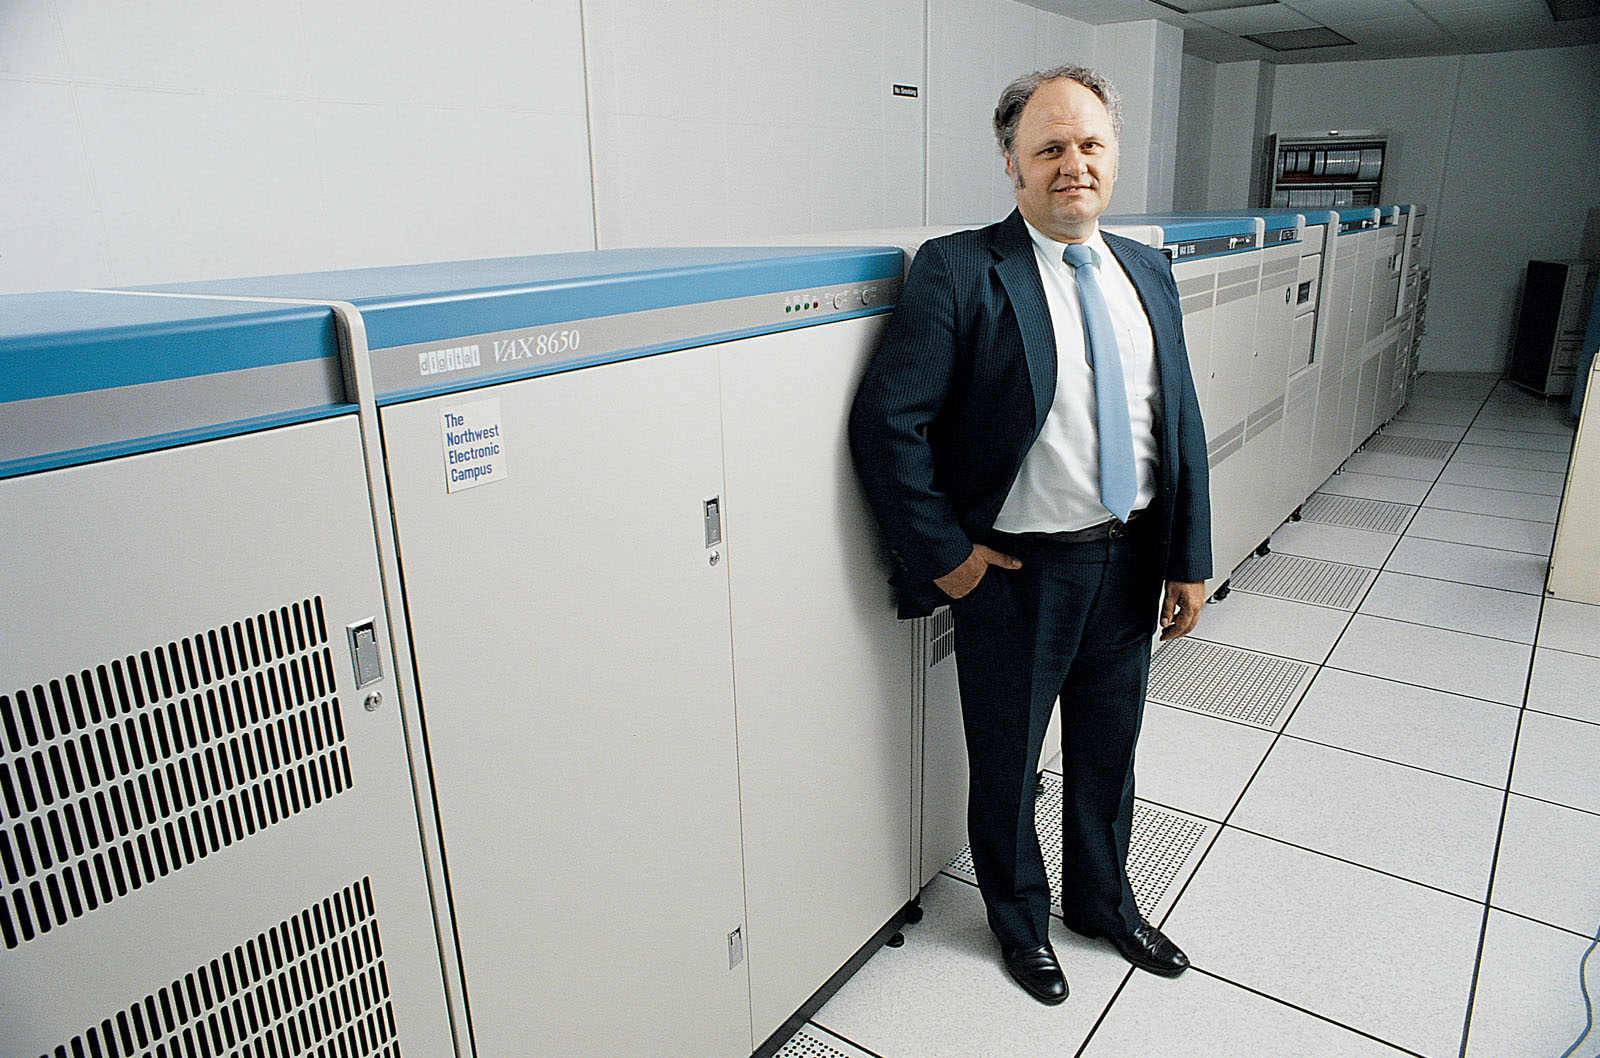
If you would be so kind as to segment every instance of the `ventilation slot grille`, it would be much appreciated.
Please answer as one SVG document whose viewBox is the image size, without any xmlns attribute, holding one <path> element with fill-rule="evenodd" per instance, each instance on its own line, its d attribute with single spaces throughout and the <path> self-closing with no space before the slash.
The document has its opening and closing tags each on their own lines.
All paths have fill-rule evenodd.
<svg viewBox="0 0 1600 1058">
<path fill-rule="evenodd" d="M 1457 446 L 1457 442 L 1435 439 L 1417 438 L 1385 434 L 1370 438 L 1364 447 L 1369 451 L 1418 458 L 1442 460 L 1449 458 Z"/>
<path fill-rule="evenodd" d="M 1308 498 L 1302 508 L 1302 518 L 1307 521 L 1382 532 L 1397 535 L 1401 533 L 1416 508 L 1410 505 L 1317 492 Z"/>
<path fill-rule="evenodd" d="M 1253 556 L 1234 573 L 1229 582 L 1234 589 L 1266 596 L 1353 611 L 1370 583 L 1375 571 L 1363 567 L 1322 560 L 1273 553 L 1265 556 Z"/>
<path fill-rule="evenodd" d="M 207 1058 L 224 1055 L 335 1058 L 399 1058 L 400 1053 L 369 877 L 348 887 L 241 944 L 48 1052 L 42 1058 L 149 1056 L 153 1058 Z"/>
<path fill-rule="evenodd" d="M 1294 700 L 1295 693 L 1312 671 L 1309 665 L 1267 655 L 1186 638 L 1171 641 L 1158 650 L 1152 659 L 1148 700 L 1193 710 L 1274 729 L 1284 709 Z"/>
<path fill-rule="evenodd" d="M 848 1043 L 831 1036 L 820 1029 L 810 1025 L 806 1025 L 775 1054 L 773 1058 L 873 1058 L 870 1054 Z"/>
<path fill-rule="evenodd" d="M 1153 916 L 1207 831 L 1207 824 L 1135 801 L 1127 870 L 1139 910 L 1148 917 Z M 1053 906 L 1060 908 L 1062 849 L 1063 779 L 1048 770 L 1040 775 L 1041 787 L 1035 806 L 1035 825 L 1051 889 Z M 951 861 L 945 871 L 976 883 L 970 844 Z"/>
<path fill-rule="evenodd" d="M 8 695 L 0 695 L 0 938 L 9 950 L 350 788 L 351 774 L 321 599 L 299 602 Z"/>
<path fill-rule="evenodd" d="M 955 639 L 953 611 L 946 606 L 924 620 L 926 624 L 928 666 L 930 669 L 955 653 Z"/>
</svg>

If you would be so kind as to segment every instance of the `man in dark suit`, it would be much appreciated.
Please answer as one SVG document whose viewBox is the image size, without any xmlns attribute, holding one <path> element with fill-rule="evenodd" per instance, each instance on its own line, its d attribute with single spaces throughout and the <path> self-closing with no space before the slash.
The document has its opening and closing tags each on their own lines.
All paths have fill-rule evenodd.
<svg viewBox="0 0 1600 1058">
<path fill-rule="evenodd" d="M 1157 250 L 1097 230 L 1115 181 L 1121 103 L 1111 85 L 1090 69 L 1063 67 L 1018 78 L 1001 96 L 994 123 L 1019 208 L 998 225 L 928 241 L 916 256 L 898 306 L 861 383 L 851 414 L 850 439 L 858 473 L 893 557 L 902 618 L 951 604 L 970 773 L 969 833 L 980 890 L 1008 972 L 1041 1003 L 1060 1003 L 1068 989 L 1048 936 L 1050 893 L 1034 825 L 1036 775 L 1053 702 L 1061 702 L 1065 791 L 1063 913 L 1069 929 L 1109 940 L 1134 965 L 1175 976 L 1188 960 L 1137 908 L 1126 872 L 1133 805 L 1133 759 L 1148 677 L 1151 637 L 1176 638 L 1193 629 L 1211 571 L 1206 444 L 1184 345 L 1178 297 L 1167 258 Z"/>
</svg>

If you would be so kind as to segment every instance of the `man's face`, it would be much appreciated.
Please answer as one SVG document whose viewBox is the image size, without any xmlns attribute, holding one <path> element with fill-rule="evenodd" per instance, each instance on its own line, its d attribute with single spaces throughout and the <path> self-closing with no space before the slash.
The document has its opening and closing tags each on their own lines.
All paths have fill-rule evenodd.
<svg viewBox="0 0 1600 1058">
<path fill-rule="evenodd" d="M 1110 117 L 1103 103 L 1091 90 L 1071 79 L 1056 79 L 1040 85 L 1024 107 L 1006 166 L 1016 190 L 1018 208 L 1026 220 L 1059 242 L 1082 242 L 1092 234 L 1096 220 L 1108 207 L 1116 171 L 1117 145 Z"/>
</svg>

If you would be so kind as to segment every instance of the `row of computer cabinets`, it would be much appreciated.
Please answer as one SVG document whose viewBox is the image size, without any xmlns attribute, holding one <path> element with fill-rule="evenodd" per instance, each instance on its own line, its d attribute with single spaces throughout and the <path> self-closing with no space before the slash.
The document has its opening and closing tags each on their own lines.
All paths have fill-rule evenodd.
<svg viewBox="0 0 1600 1058">
<path fill-rule="evenodd" d="M 235 1051 L 483 1055 L 681 1053 L 738 1058 L 760 1048 L 903 909 L 964 843 L 965 772 L 947 614 L 899 623 L 845 449 L 843 416 L 921 233 L 823 240 L 877 248 L 619 251 L 6 298 L 0 419 L 0 528 L 15 547 L 0 584 L 11 605 L 0 652 L 0 1051 L 23 1054 Z M 1403 280 L 1420 209 L 1359 216 L 1129 219 L 1108 224 L 1173 251 L 1213 462 L 1219 572 L 1231 568 L 1404 399 L 1410 346 Z"/>
<path fill-rule="evenodd" d="M 1361 444 L 1404 404 L 1415 366 L 1415 272 L 1420 266 L 1423 209 L 1408 207 L 1298 213 L 1283 211 L 1251 215 L 1185 214 L 1109 218 L 1106 227 L 1168 249 L 1183 308 L 1186 339 L 1207 434 L 1212 486 L 1213 542 L 1217 584 L 1257 548 Z"/>
<path fill-rule="evenodd" d="M 0 521 L 16 555 L 0 574 L 8 609 L 0 660 L 0 1052 L 19 1055 L 124 1053 L 750 1055 L 917 894 L 915 627 L 899 622 L 844 447 L 844 412 L 903 274 L 898 249 L 625 251 L 213 283 L 154 291 L 18 295 L 6 299 Z"/>
</svg>

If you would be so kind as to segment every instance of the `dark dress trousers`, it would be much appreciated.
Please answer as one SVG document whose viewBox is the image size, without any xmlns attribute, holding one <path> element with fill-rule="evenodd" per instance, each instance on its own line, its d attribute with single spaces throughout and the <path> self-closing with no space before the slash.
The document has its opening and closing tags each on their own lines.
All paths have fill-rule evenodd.
<svg viewBox="0 0 1600 1058">
<path fill-rule="evenodd" d="M 1164 253 L 1106 232 L 1102 237 L 1136 289 L 1151 326 L 1158 372 L 1156 492 L 1150 506 L 1114 537 L 1083 544 L 997 533 L 993 527 L 1026 455 L 1044 425 L 1055 393 L 1057 353 L 1054 332 L 1029 233 L 1019 212 L 997 224 L 928 241 L 916 256 L 898 306 L 860 384 L 850 418 L 850 442 L 859 477 L 889 549 L 901 617 L 922 617 L 950 600 L 932 582 L 966 561 L 976 541 L 1022 559 L 1019 571 L 992 567 L 972 593 L 955 602 L 956 651 L 970 768 L 969 837 L 991 928 L 1006 947 L 1032 947 L 1047 941 L 1049 893 L 1032 817 L 1035 776 L 1051 709 L 1058 695 L 1062 704 L 1065 793 L 1063 911 L 1068 925 L 1087 933 L 1124 932 L 1140 921 L 1125 871 L 1133 802 L 1133 762 L 1162 580 L 1201 581 L 1211 575 L 1206 443 L 1183 340 L 1177 290 Z"/>
</svg>

